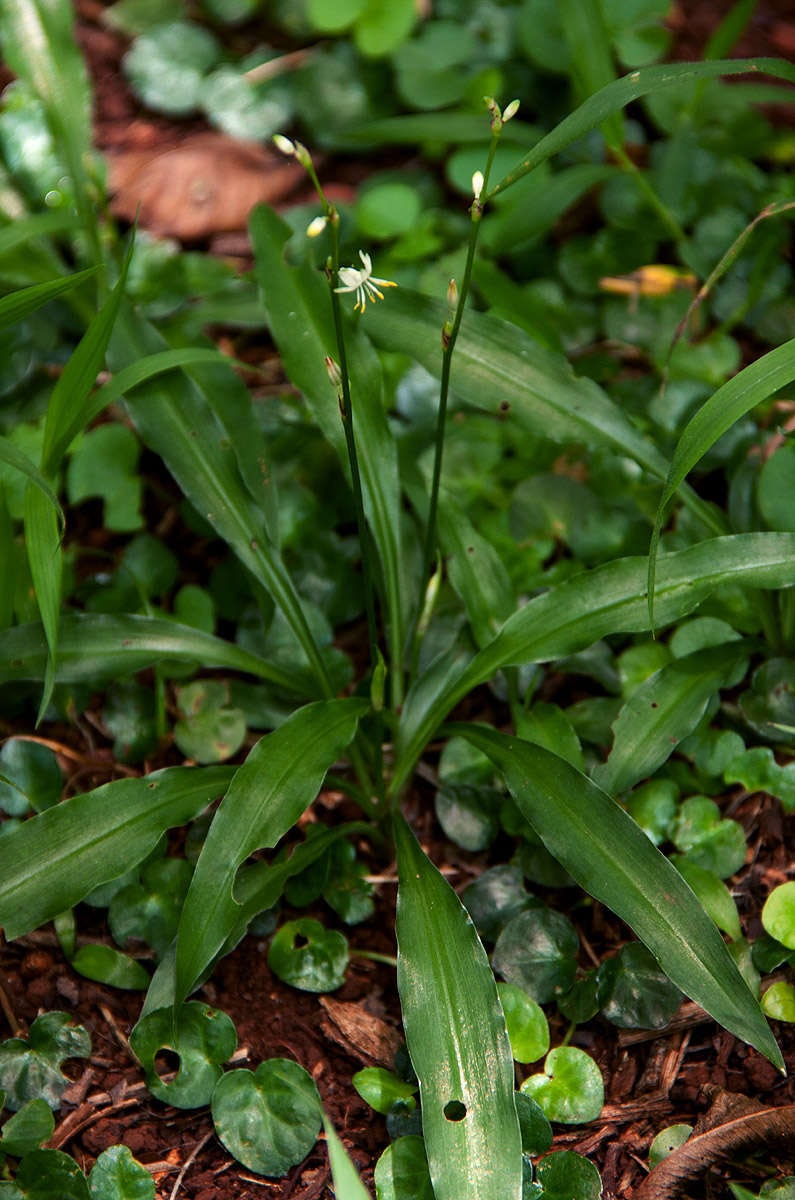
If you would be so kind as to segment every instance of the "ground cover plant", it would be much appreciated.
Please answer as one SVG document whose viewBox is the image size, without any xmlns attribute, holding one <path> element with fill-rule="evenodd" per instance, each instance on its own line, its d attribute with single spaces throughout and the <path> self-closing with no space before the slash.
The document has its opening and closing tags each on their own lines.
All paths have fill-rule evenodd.
<svg viewBox="0 0 795 1200">
<path fill-rule="evenodd" d="M 748 835 L 725 796 L 767 793 L 786 815 L 795 807 L 791 761 L 795 536 L 792 514 L 790 272 L 791 144 L 750 105 L 790 99 L 795 67 L 780 59 L 726 59 L 754 6 L 736 5 L 698 63 L 662 64 L 665 6 L 473 5 L 459 26 L 445 6 L 417 25 L 412 7 L 306 5 L 306 29 L 331 36 L 294 82 L 226 49 L 222 26 L 253 15 L 244 3 L 156 13 L 125 0 L 108 17 L 132 36 L 123 67 L 144 104 L 171 113 L 199 106 L 225 131 L 267 136 L 316 193 L 282 216 L 264 204 L 250 212 L 250 272 L 108 220 L 102 163 L 91 149 L 90 90 L 65 1 L 13 0 L 0 17 L 3 56 L 16 76 L 0 111 L 0 138 L 7 168 L 0 245 L 5 368 L 0 493 L 3 718 L 10 734 L 0 750 L 0 922 L 11 951 L 49 924 L 74 977 L 145 996 L 126 1044 L 151 1097 L 174 1110 L 209 1109 L 214 1134 L 257 1187 L 295 1172 L 324 1133 L 336 1196 L 368 1194 L 329 1114 L 334 1093 L 291 1052 L 238 1059 L 235 1022 L 213 1003 L 214 980 L 245 937 L 296 996 L 343 989 L 354 956 L 396 975 L 401 1036 L 372 1013 L 377 1045 L 351 1083 L 386 1126 L 369 1182 L 379 1197 L 599 1196 L 600 1171 L 559 1136 L 603 1113 L 606 1088 L 586 1030 L 594 1020 L 629 1032 L 669 1028 L 687 995 L 741 1044 L 759 1079 L 784 1067 L 795 1011 L 793 886 L 781 869 L 760 897 L 725 884 L 748 866 Z M 22 1029 L 4 997 L 13 1036 L 0 1046 L 2 1196 L 175 1196 L 161 1161 L 150 1170 L 119 1144 L 80 1164 L 60 1149 L 70 1132 L 53 1126 L 70 1085 L 62 1064 L 93 1055 L 91 1032 L 52 1006 Z M 372 172 L 352 206 L 333 198 L 322 155 L 420 142 L 419 166 Z M 63 795 L 63 727 L 103 736 L 118 778 Z M 706 1132 L 661 1121 L 649 1160 L 673 1175 Z M 787 1195 L 786 1164 L 774 1157 L 731 1181 L 736 1195 Z M 396 915 L 382 942 L 354 940 L 397 882 Z M 594 954 L 585 932 L 609 910 L 626 924 L 604 956 Z M 343 79 L 358 105 L 301 103 L 308 79 L 340 91 Z M 274 343 L 283 383 L 247 352 L 265 329 Z M 457 894 L 433 856 L 477 864 Z M 769 1146 L 793 1118 L 790 1105 L 765 1115 Z M 583 202 L 583 225 L 557 240 L 558 218 Z M 400 101 L 377 85 L 375 66 L 392 71 Z M 278 81 L 278 130 L 262 111 Z M 205 332 L 223 325 L 232 361 Z M 190 87 L 162 87 L 182 64 Z"/>
</svg>

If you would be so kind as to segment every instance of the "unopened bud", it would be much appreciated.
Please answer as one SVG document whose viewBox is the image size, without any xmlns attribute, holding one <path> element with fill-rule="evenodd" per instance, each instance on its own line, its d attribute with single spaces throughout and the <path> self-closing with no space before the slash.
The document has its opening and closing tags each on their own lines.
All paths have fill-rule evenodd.
<svg viewBox="0 0 795 1200">
<path fill-rule="evenodd" d="M 478 170 L 472 175 L 472 188 L 475 200 L 479 200 L 484 183 L 484 176 L 482 172 Z"/>
<path fill-rule="evenodd" d="M 377 660 L 372 674 L 370 690 L 372 707 L 375 712 L 379 712 L 383 710 L 384 704 L 386 673 L 386 665 L 382 656 L 380 650 L 376 649 Z"/>
<path fill-rule="evenodd" d="M 454 279 L 451 279 L 449 283 L 446 296 L 448 308 L 455 311 L 458 301 L 458 291 L 456 283 Z"/>
<path fill-rule="evenodd" d="M 518 99 L 514 99 L 507 105 L 502 114 L 502 118 L 503 124 L 514 117 L 520 106 L 520 102 Z"/>
<path fill-rule="evenodd" d="M 277 133 L 273 135 L 272 140 L 276 148 L 282 153 L 288 156 L 295 156 L 296 152 L 295 144 L 291 140 L 285 136 Z"/>
<path fill-rule="evenodd" d="M 325 356 L 325 362 L 326 368 L 330 382 L 336 388 L 340 387 L 342 379 L 340 367 L 331 356 Z"/>
<path fill-rule="evenodd" d="M 306 230 L 307 237 L 311 238 L 315 238 L 322 234 L 327 224 L 327 219 L 324 215 L 319 215 L 312 220 Z"/>
<path fill-rule="evenodd" d="M 296 141 L 294 153 L 298 161 L 308 170 L 312 165 L 312 162 L 310 154 L 306 147 L 301 143 Z"/>
</svg>

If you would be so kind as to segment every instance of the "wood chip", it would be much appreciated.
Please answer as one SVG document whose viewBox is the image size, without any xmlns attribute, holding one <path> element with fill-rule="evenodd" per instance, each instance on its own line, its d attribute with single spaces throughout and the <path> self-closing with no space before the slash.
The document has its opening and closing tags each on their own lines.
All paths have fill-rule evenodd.
<svg viewBox="0 0 795 1200">
<path fill-rule="evenodd" d="M 367 1064 L 374 1062 L 392 1068 L 395 1054 L 401 1040 L 396 1030 L 381 1019 L 366 1011 L 361 1004 L 337 1001 L 327 996 L 320 996 L 319 1000 L 328 1017 L 321 1018 L 321 1026 L 325 1034 L 354 1057 Z"/>
</svg>

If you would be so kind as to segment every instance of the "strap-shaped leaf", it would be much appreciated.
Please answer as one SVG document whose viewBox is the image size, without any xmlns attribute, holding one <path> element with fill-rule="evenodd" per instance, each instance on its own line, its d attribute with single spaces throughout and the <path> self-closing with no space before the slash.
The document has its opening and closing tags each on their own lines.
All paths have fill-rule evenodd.
<svg viewBox="0 0 795 1200">
<path fill-rule="evenodd" d="M 323 1122 L 334 1188 L 335 1200 L 371 1200 L 370 1195 L 362 1183 L 357 1170 L 350 1158 L 331 1121 L 323 1110 Z"/>
<path fill-rule="evenodd" d="M 200 854 L 185 903 L 178 933 L 176 969 L 176 1004 L 182 1001 L 238 923 L 240 903 L 234 896 L 234 879 L 241 864 L 257 849 L 274 847 L 316 797 L 327 770 L 352 741 L 360 718 L 367 708 L 367 701 L 348 699 L 315 702 L 295 712 L 279 729 L 261 739 L 238 770 L 214 818 Z"/>
<path fill-rule="evenodd" d="M 96 268 L 90 268 L 65 277 L 51 280 L 14 291 L 0 300 L 0 330 L 11 326 L 53 299 L 70 291 L 80 284 L 96 274 Z"/>
<path fill-rule="evenodd" d="M 655 585 L 659 539 L 667 506 L 687 475 L 714 444 L 734 423 L 749 411 L 795 379 L 795 337 L 770 352 L 735 375 L 715 392 L 696 412 L 686 425 L 676 446 L 655 517 L 648 562 L 648 589 L 650 613 L 653 622 L 657 609 L 657 599 Z"/>
<path fill-rule="evenodd" d="M 646 631 L 650 626 L 645 587 L 647 559 L 633 556 L 586 571 L 532 599 L 509 619 L 494 640 L 466 666 L 457 671 L 448 663 L 433 667 L 408 695 L 398 732 L 396 764 L 389 792 L 396 794 L 409 777 L 415 763 L 441 721 L 471 689 L 489 680 L 503 667 L 546 661 L 578 652 L 607 635 Z M 786 587 L 795 584 L 795 533 L 752 533 L 710 539 L 690 548 L 661 556 L 658 573 L 656 619 L 661 627 L 692 611 L 723 582 L 762 588 Z"/>
<path fill-rule="evenodd" d="M 652 94 L 673 86 L 685 86 L 692 81 L 734 74 L 765 73 L 795 82 L 795 66 L 781 59 L 760 58 L 756 59 L 714 60 L 709 62 L 665 64 L 635 71 L 602 87 L 537 143 L 526 157 L 489 191 L 484 203 L 576 140 L 597 127 L 628 104 L 642 96 Z"/>
<path fill-rule="evenodd" d="M 670 662 L 644 681 L 621 708 L 613 724 L 614 744 L 607 761 L 596 768 L 592 774 L 593 781 L 610 795 L 615 796 L 647 778 L 670 757 L 679 742 L 695 728 L 712 696 L 724 685 L 753 647 L 750 641 L 737 641 L 700 650 Z"/>
<path fill-rule="evenodd" d="M 308 624 L 298 593 L 269 537 L 265 517 L 242 480 L 228 433 L 202 391 L 183 371 L 169 376 L 167 382 L 155 377 L 139 385 L 125 398 L 127 407 L 142 438 L 161 457 L 192 505 L 224 538 L 246 568 L 265 587 L 284 614 L 309 659 L 319 690 L 329 697 L 333 692 L 323 660 Z M 109 354 L 111 369 L 119 371 L 142 358 L 166 350 L 167 346 L 154 327 L 127 307 L 122 308 Z"/>
<path fill-rule="evenodd" d="M 57 682 L 108 681 L 131 674 L 161 662 L 197 662 L 205 666 L 244 671 L 278 685 L 292 694 L 310 696 L 313 690 L 312 678 L 299 672 L 289 673 L 221 638 L 165 619 L 139 615 L 93 614 L 63 614 L 58 630 Z M 0 683 L 27 680 L 35 681 L 44 679 L 47 657 L 47 647 L 42 624 L 31 623 L 0 631 Z"/>
<path fill-rule="evenodd" d="M 27 933 L 79 902 L 94 888 L 121 875 L 146 857 L 164 831 L 193 819 L 225 789 L 234 772 L 234 767 L 169 768 L 144 778 L 119 780 L 61 802 L 28 820 L 0 840 L 0 923 L 9 941 Z"/>
<path fill-rule="evenodd" d="M 44 685 L 37 721 L 41 720 L 50 700 L 55 682 L 57 643 L 62 573 L 62 550 L 57 515 L 45 493 L 28 481 L 25 493 L 24 519 L 25 523 L 25 540 L 31 576 L 47 642 L 48 652 L 44 675 Z"/>
<path fill-rule="evenodd" d="M 521 1140 L 515 1106 L 512 1056 L 494 977 L 471 919 L 448 883 L 424 853 L 399 812 L 394 821 L 399 877 L 397 913 L 398 981 L 407 1045 L 421 1088 L 423 1130 L 436 1200 L 518 1200 L 521 1196 Z"/>
<path fill-rule="evenodd" d="M 465 737 L 498 765 L 518 806 L 553 855 L 588 893 L 608 906 L 624 920 L 653 953 L 673 982 L 736 1036 L 754 1046 L 783 1071 L 783 1057 L 756 1001 L 733 961 L 717 929 L 679 873 L 619 805 L 577 769 L 548 750 L 487 727 L 453 723 L 449 732 Z"/>
<path fill-rule="evenodd" d="M 65 523 L 64 515 L 56 494 L 34 463 L 18 446 L 7 438 L 0 436 L 0 462 L 4 462 L 28 478 L 36 487 L 40 489 L 51 505 L 57 517 L 59 531 L 63 531 Z"/>
</svg>

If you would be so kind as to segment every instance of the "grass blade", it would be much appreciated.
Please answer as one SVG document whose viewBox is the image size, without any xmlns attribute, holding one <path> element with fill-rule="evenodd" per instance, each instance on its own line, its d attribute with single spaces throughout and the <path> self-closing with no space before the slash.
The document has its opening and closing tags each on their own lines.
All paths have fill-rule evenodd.
<svg viewBox="0 0 795 1200">
<path fill-rule="evenodd" d="M 650 623 L 653 629 L 657 600 L 655 583 L 660 536 L 667 506 L 688 473 L 723 434 L 747 412 L 795 379 L 795 337 L 742 370 L 714 393 L 698 410 L 686 425 L 676 446 L 656 514 L 649 552 L 647 582 Z"/>
<path fill-rule="evenodd" d="M 534 598 L 508 620 L 497 636 L 466 666 L 432 669 L 407 698 L 398 732 L 396 763 L 389 793 L 396 794 L 409 777 L 415 763 L 444 717 L 467 693 L 505 667 L 545 661 L 575 653 L 607 635 L 647 631 L 650 625 L 645 586 L 647 559 L 632 556 L 580 574 Z M 791 587 L 795 582 L 795 534 L 753 533 L 718 538 L 660 557 L 657 603 L 659 625 L 669 624 L 692 611 L 715 589 L 726 582 L 764 588 Z"/>
<path fill-rule="evenodd" d="M 260 739 L 234 777 L 207 834 L 186 899 L 178 931 L 175 1004 L 184 1000 L 238 923 L 240 905 L 233 891 L 238 868 L 254 850 L 274 847 L 316 797 L 328 768 L 343 752 L 354 737 L 359 719 L 368 707 L 367 701 L 331 700 L 308 705 L 292 715 L 280 728 Z"/>
<path fill-rule="evenodd" d="M 737 74 L 764 73 L 795 82 L 795 65 L 774 57 L 656 65 L 637 70 L 603 87 L 589 98 L 536 144 L 528 155 L 483 197 L 484 204 L 545 161 L 602 123 L 634 100 L 673 86 L 681 87 L 701 79 Z"/>
<path fill-rule="evenodd" d="M 323 1121 L 334 1189 L 335 1200 L 371 1200 L 370 1195 L 362 1183 L 357 1170 L 347 1153 L 343 1144 L 338 1136 L 330 1119 L 323 1110 Z"/>
<path fill-rule="evenodd" d="M 241 479 L 227 433 L 200 388 L 182 372 L 164 383 L 152 378 L 126 396 L 126 405 L 144 442 L 161 457 L 191 503 L 228 543 L 244 566 L 264 586 L 281 609 L 304 650 L 321 693 L 330 697 L 333 693 L 322 656 L 309 627 L 298 594 L 276 550 L 269 541 L 266 522 Z M 122 308 L 109 354 L 112 368 L 117 372 L 146 357 L 169 349 L 154 327 L 127 308 Z"/>
<path fill-rule="evenodd" d="M 783 1071 L 783 1058 L 758 1004 L 735 965 L 717 929 L 679 873 L 621 807 L 575 767 L 543 748 L 483 726 L 452 724 L 449 731 L 464 737 L 493 760 L 502 772 L 516 803 L 554 856 L 588 893 L 608 906 L 629 924 L 651 951 L 674 983 L 711 1014 L 722 1026 L 756 1048 Z"/>
<path fill-rule="evenodd" d="M 287 672 L 226 640 L 170 620 L 142 615 L 92 614 L 62 614 L 58 631 L 58 652 L 55 682 L 108 682 L 161 663 L 193 662 L 208 668 L 222 668 L 247 672 L 287 690 L 289 694 L 308 697 L 314 693 L 313 679 L 299 671 Z M 47 644 L 43 626 L 36 622 L 0 631 L 0 683 L 43 680 L 47 659 Z"/>
<path fill-rule="evenodd" d="M 468 914 L 447 882 L 424 853 L 399 812 L 394 820 L 399 878 L 396 930 L 398 942 L 398 983 L 408 1050 L 420 1083 L 424 1137 L 436 1200 L 520 1200 L 522 1189 L 521 1141 L 513 1096 L 513 1062 L 493 973 Z"/>
<path fill-rule="evenodd" d="M 20 219 L 0 229 L 0 258 L 35 238 L 46 237 L 67 232 L 73 232 L 80 226 L 73 212 L 54 211 L 37 214 Z"/>
<path fill-rule="evenodd" d="M 4 462 L 27 477 L 44 495 L 52 507 L 56 515 L 59 530 L 63 532 L 65 521 L 64 515 L 56 494 L 50 485 L 40 472 L 33 461 L 14 443 L 4 437 L 0 436 L 0 461 Z"/>
<path fill-rule="evenodd" d="M 44 674 L 44 686 L 37 719 L 37 726 L 50 702 L 56 678 L 57 644 L 63 561 L 57 514 L 43 491 L 29 482 L 25 490 L 24 513 L 25 540 L 32 581 L 48 648 Z"/>
<path fill-rule="evenodd" d="M 124 779 L 67 799 L 28 820 L 0 840 L 0 923 L 8 940 L 22 936 L 82 900 L 94 888 L 119 876 L 145 858 L 165 830 L 185 823 L 199 815 L 226 787 L 236 768 L 219 766 L 199 768 L 172 767 L 141 779 Z"/>
<path fill-rule="evenodd" d="M 97 269 L 93 267 L 65 277 L 51 280 L 20 289 L 0 299 L 0 330 L 13 325 L 51 300 L 70 291 L 96 274 Z"/>
<path fill-rule="evenodd" d="M 748 656 L 754 644 L 747 641 L 738 641 L 701 650 L 670 662 L 643 682 L 622 707 L 613 725 L 614 743 L 607 761 L 598 765 L 592 774 L 593 782 L 610 795 L 615 796 L 647 778 L 670 757 L 679 742 L 695 729 L 711 697 L 733 676 L 738 665 Z"/>
<path fill-rule="evenodd" d="M 616 74 L 601 8 L 596 0 L 560 0 L 561 24 L 572 59 L 573 73 L 579 87 L 580 95 L 588 97 L 616 80 Z M 621 147 L 624 141 L 623 121 L 620 109 L 602 121 L 602 130 L 609 147 Z"/>
<path fill-rule="evenodd" d="M 291 230 L 268 208 L 260 206 L 252 213 L 250 228 L 268 326 L 282 354 L 288 377 L 300 388 L 319 426 L 336 451 L 348 479 L 349 463 L 336 391 L 329 381 L 324 356 L 337 357 L 336 340 L 327 285 L 308 265 L 295 270 L 284 263 L 284 244 Z M 366 516 L 381 563 L 386 601 L 394 705 L 401 703 L 401 662 L 408 597 L 405 590 L 400 531 L 400 492 L 396 447 L 388 426 L 382 401 L 383 385 L 380 361 L 360 330 L 349 324 L 345 334 L 351 379 L 355 434 Z"/>
</svg>

